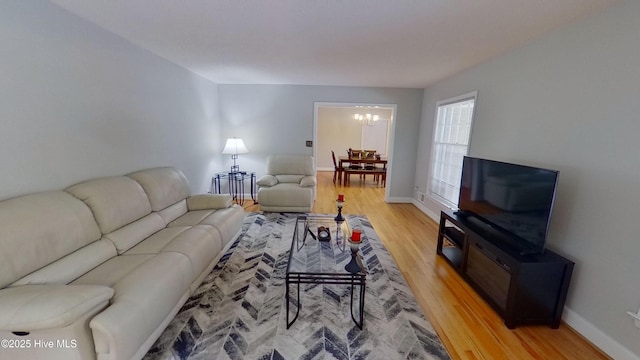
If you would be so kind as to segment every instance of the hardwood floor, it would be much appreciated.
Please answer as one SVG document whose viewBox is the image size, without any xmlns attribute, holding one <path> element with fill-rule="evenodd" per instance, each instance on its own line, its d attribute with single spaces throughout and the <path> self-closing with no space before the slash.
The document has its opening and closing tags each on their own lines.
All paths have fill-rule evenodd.
<svg viewBox="0 0 640 360">
<path fill-rule="evenodd" d="M 333 172 L 318 172 L 318 195 L 313 211 L 317 213 L 335 213 L 337 194 L 344 194 L 345 198 L 343 213 L 364 214 L 368 217 L 384 244 L 392 255 L 413 291 L 418 302 L 431 322 L 453 359 L 581 359 L 610 359 L 564 323 L 556 330 L 543 326 L 524 326 L 511 330 L 507 329 L 502 320 L 462 279 L 446 262 L 435 254 L 438 224 L 411 204 L 388 204 L 384 202 L 384 188 L 376 186 L 369 177 L 364 184 L 354 176 L 349 187 L 332 183 Z M 259 211 L 259 206 L 245 201 L 245 210 L 250 211 Z"/>
</svg>

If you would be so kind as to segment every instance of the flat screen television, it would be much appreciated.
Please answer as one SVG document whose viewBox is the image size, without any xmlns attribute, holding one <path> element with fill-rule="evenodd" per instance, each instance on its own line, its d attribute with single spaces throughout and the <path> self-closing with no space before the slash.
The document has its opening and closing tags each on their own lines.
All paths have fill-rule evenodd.
<svg viewBox="0 0 640 360">
<path fill-rule="evenodd" d="M 543 253 L 555 197 L 559 172 L 554 170 L 545 169 L 478 158 L 464 156 L 458 207 L 461 214 L 479 221 L 490 230 L 498 234 L 495 238 L 510 250 L 523 255 Z"/>
</svg>

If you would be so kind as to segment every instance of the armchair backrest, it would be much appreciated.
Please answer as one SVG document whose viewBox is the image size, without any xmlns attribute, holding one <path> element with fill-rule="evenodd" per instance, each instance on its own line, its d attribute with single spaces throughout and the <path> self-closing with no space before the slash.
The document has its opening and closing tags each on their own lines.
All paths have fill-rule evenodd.
<svg viewBox="0 0 640 360">
<path fill-rule="evenodd" d="M 351 150 L 347 152 L 350 158 L 372 158 L 376 155 L 376 150 L 365 150 L 367 149 L 361 150 L 357 150 L 349 149 Z"/>
<path fill-rule="evenodd" d="M 306 155 L 270 155 L 267 159 L 266 173 L 274 176 L 281 175 L 293 175 L 314 176 L 315 174 L 314 160 L 312 156 Z"/>
</svg>

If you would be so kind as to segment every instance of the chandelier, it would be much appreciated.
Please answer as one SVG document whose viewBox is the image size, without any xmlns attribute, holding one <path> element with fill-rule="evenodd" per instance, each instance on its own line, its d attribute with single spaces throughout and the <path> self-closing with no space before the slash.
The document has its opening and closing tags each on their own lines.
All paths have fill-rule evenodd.
<svg viewBox="0 0 640 360">
<path fill-rule="evenodd" d="M 374 122 L 378 121 L 379 119 L 379 115 L 374 115 L 367 113 L 369 114 L 354 114 L 354 119 L 358 121 L 363 126 L 367 125 L 368 126 L 372 126 Z"/>
</svg>

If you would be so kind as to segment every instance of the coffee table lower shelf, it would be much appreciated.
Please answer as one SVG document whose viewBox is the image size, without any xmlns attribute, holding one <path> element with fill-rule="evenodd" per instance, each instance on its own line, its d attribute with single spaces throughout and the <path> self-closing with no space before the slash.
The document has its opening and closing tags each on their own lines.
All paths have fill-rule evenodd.
<svg viewBox="0 0 640 360">
<path fill-rule="evenodd" d="M 350 309 L 352 319 L 359 329 L 363 329 L 364 309 L 364 304 L 366 285 L 366 278 L 365 274 L 352 274 L 348 273 L 340 274 L 334 273 L 330 274 L 326 273 L 303 273 L 291 272 L 286 275 L 286 313 L 287 329 L 297 320 L 301 306 L 300 293 L 300 284 L 327 284 L 350 285 Z M 294 317 L 290 320 L 290 286 L 296 284 L 296 290 L 297 306 Z M 359 297 L 357 302 L 359 306 L 358 315 L 358 320 L 354 314 L 354 291 L 355 287 L 359 287 Z"/>
</svg>

